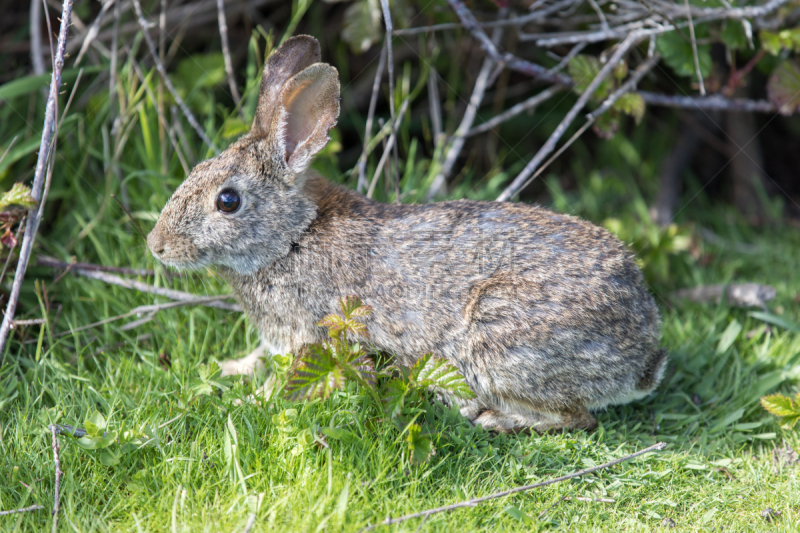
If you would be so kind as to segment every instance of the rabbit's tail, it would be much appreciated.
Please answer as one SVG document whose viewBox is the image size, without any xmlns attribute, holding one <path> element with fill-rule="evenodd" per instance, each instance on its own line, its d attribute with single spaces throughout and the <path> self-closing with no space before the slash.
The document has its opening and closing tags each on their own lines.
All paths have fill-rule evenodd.
<svg viewBox="0 0 800 533">
<path fill-rule="evenodd" d="M 668 353 L 666 349 L 661 349 L 654 352 L 647 361 L 646 366 L 642 375 L 637 384 L 637 390 L 649 393 L 657 387 L 663 376 L 668 360 Z"/>
</svg>

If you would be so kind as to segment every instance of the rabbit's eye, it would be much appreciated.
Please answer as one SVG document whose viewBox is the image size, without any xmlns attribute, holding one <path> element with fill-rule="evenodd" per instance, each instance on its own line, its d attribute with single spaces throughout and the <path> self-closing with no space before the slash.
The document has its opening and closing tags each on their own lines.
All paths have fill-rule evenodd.
<svg viewBox="0 0 800 533">
<path fill-rule="evenodd" d="M 241 204 L 241 200 L 239 194 L 234 190 L 230 189 L 226 189 L 219 193 L 216 204 L 219 211 L 230 214 L 236 212 L 239 208 Z"/>
</svg>

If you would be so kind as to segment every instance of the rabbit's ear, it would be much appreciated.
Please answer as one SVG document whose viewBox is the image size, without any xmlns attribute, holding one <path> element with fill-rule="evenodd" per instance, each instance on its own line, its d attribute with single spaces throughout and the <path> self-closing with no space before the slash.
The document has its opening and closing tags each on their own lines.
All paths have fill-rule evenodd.
<svg viewBox="0 0 800 533">
<path fill-rule="evenodd" d="M 336 124 L 339 114 L 340 87 L 337 69 L 327 64 L 317 63 L 297 74 L 286 83 L 282 93 L 282 111 L 273 117 L 273 132 L 283 131 L 283 136 L 275 143 L 278 150 L 282 149 L 285 160 L 295 174 L 300 174 L 309 166 L 312 157 L 326 145 L 329 139 L 328 133 Z"/>
<path fill-rule="evenodd" d="M 277 49 L 272 53 L 265 65 L 262 77 L 259 96 L 253 124 L 251 130 L 251 135 L 258 137 L 264 137 L 268 134 L 276 110 L 280 104 L 280 98 L 282 90 L 287 80 L 307 67 L 320 61 L 320 47 L 318 42 L 315 38 L 305 35 L 300 35 L 288 39 Z"/>
</svg>

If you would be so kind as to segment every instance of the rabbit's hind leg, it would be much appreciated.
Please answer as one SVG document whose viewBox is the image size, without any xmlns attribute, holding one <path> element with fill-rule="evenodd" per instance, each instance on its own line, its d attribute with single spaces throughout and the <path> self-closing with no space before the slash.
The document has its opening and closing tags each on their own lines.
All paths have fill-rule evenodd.
<svg viewBox="0 0 800 533">
<path fill-rule="evenodd" d="M 487 409 L 480 413 L 472 422 L 480 425 L 486 429 L 506 433 L 518 433 L 528 431 L 532 429 L 538 433 L 542 433 L 562 429 L 593 430 L 597 424 L 595 418 L 585 409 L 555 413 L 543 412 L 517 412 L 494 409 Z"/>
</svg>

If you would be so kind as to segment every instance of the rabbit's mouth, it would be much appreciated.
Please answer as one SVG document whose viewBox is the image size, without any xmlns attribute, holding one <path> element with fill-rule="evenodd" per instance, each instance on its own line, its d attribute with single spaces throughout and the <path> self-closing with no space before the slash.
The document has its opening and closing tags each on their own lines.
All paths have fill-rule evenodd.
<svg viewBox="0 0 800 533">
<path fill-rule="evenodd" d="M 208 266 L 207 254 L 204 253 L 187 238 L 182 236 L 175 235 L 165 236 L 162 231 L 158 231 L 158 225 L 147 237 L 148 245 L 155 258 L 159 260 L 164 265 L 177 270 L 197 270 L 202 268 Z"/>
</svg>

